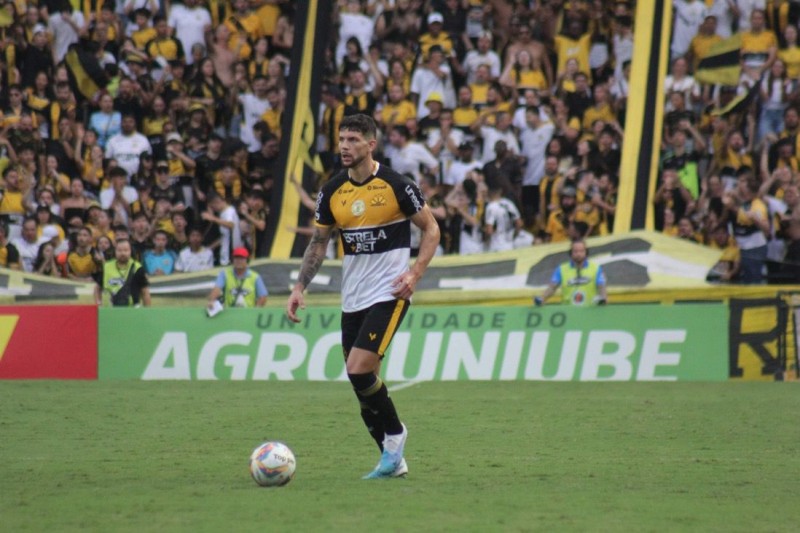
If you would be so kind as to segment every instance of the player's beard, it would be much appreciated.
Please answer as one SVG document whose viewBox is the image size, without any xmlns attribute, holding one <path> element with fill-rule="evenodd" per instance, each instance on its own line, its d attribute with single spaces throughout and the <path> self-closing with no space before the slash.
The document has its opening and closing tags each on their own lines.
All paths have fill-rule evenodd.
<svg viewBox="0 0 800 533">
<path fill-rule="evenodd" d="M 358 167 L 366 158 L 366 155 L 363 156 L 359 157 L 351 156 L 351 160 L 350 164 L 345 164 L 343 160 L 342 162 L 342 166 L 349 169 Z"/>
</svg>

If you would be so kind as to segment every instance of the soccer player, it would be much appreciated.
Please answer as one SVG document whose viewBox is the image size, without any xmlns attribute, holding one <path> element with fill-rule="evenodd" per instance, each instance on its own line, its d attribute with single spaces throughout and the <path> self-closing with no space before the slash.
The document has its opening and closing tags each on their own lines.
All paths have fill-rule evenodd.
<svg viewBox="0 0 800 533">
<path fill-rule="evenodd" d="M 416 286 L 436 251 L 440 236 L 438 225 L 416 184 L 399 173 L 374 161 L 372 155 L 376 145 L 376 125 L 368 115 L 357 114 L 343 118 L 339 128 L 339 146 L 343 168 L 322 187 L 317 202 L 314 233 L 304 255 L 298 281 L 287 301 L 287 315 L 293 322 L 301 322 L 296 311 L 305 308 L 303 293 L 318 271 L 326 255 L 327 244 L 335 228 L 339 229 L 344 251 L 342 294 L 342 342 L 348 376 L 361 406 L 361 415 L 371 435 L 383 452 L 377 467 L 363 478 L 368 479 L 404 476 L 409 471 L 403 454 L 407 431 L 398 414 L 379 373 L 384 353 L 403 319 Z M 420 249 L 415 263 L 409 268 L 411 222 L 421 230 Z"/>
</svg>

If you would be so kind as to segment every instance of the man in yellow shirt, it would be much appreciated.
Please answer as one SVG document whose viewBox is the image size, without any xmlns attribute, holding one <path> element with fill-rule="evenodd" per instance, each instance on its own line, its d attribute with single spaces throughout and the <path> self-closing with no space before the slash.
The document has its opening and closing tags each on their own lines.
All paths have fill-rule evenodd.
<svg viewBox="0 0 800 533">
<path fill-rule="evenodd" d="M 700 27 L 698 32 L 690 43 L 689 52 L 694 70 L 696 71 L 700 61 L 708 55 L 712 46 L 722 40 L 722 37 L 716 33 L 717 29 L 717 18 L 713 15 L 707 15 Z"/>
<path fill-rule="evenodd" d="M 594 104 L 585 111 L 582 120 L 582 127 L 585 133 L 591 131 L 592 126 L 597 120 L 601 120 L 607 123 L 612 123 L 616 121 L 616 116 L 609 99 L 609 92 L 606 86 L 602 84 L 598 84 L 594 89 Z"/>
<path fill-rule="evenodd" d="M 388 92 L 388 102 L 381 110 L 377 119 L 380 124 L 383 128 L 389 129 L 395 125 L 405 125 L 406 121 L 417 117 L 416 106 L 409 100 L 406 97 L 405 91 L 401 85 L 393 85 Z"/>
<path fill-rule="evenodd" d="M 562 34 L 554 36 L 554 44 L 558 59 L 557 68 L 557 75 L 563 73 L 566 68 L 566 64 L 569 59 L 574 58 L 578 61 L 578 70 L 584 72 L 590 72 L 590 66 L 589 57 L 591 46 L 591 34 L 588 32 L 583 33 L 583 24 L 580 20 L 572 19 L 568 25 L 566 34 Z"/>
</svg>

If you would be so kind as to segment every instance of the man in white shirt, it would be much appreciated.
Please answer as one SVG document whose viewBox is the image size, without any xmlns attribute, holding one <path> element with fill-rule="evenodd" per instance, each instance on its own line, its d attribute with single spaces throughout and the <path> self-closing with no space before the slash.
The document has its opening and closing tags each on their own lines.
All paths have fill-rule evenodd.
<svg viewBox="0 0 800 533">
<path fill-rule="evenodd" d="M 412 76 L 410 87 L 410 92 L 417 105 L 417 116 L 422 117 L 428 114 L 427 110 L 425 105 L 431 93 L 437 92 L 442 96 L 444 108 L 455 108 L 457 104 L 450 66 L 445 61 L 445 57 L 442 48 L 434 44 L 429 50 L 427 61 L 416 68 Z"/>
<path fill-rule="evenodd" d="M 387 149 L 387 157 L 390 153 L 391 167 L 400 174 L 413 175 L 417 185 L 421 180 L 420 167 L 424 167 L 426 172 L 431 175 L 438 176 L 439 168 L 439 161 L 420 143 L 410 140 L 410 134 L 408 128 L 404 126 L 394 126 L 389 135 L 391 150 Z"/>
<path fill-rule="evenodd" d="M 252 129 L 254 125 L 259 122 L 261 116 L 271 107 L 267 96 L 268 84 L 268 80 L 263 75 L 256 75 L 252 81 L 253 92 L 238 95 L 238 99 L 242 106 L 243 123 L 242 123 L 240 139 L 248 145 L 248 151 L 253 152 L 258 151 L 261 147 L 261 143 Z"/>
<path fill-rule="evenodd" d="M 471 142 L 462 142 L 458 148 L 458 157 L 450 166 L 443 179 L 443 185 L 446 187 L 445 194 L 462 182 L 471 171 L 481 169 L 483 165 L 478 161 L 473 158 L 474 148 Z"/>
<path fill-rule="evenodd" d="M 37 238 L 38 223 L 34 217 L 28 217 L 23 221 L 21 235 L 11 240 L 11 243 L 18 249 L 20 264 L 24 272 L 33 272 L 34 268 L 34 264 L 37 256 L 40 244 Z"/>
<path fill-rule="evenodd" d="M 182 249 L 175 264 L 175 271 L 186 273 L 202 271 L 213 268 L 214 264 L 214 259 L 212 251 L 202 245 L 203 237 L 203 232 L 198 228 L 193 228 L 189 231 L 188 240 L 189 245 Z"/>
<path fill-rule="evenodd" d="M 522 206 L 525 222 L 532 223 L 539 207 L 539 184 L 545 172 L 546 147 L 552 138 L 555 130 L 553 122 L 541 120 L 540 109 L 535 106 L 527 106 L 526 111 L 526 120 L 527 126 L 520 135 L 521 147 L 521 154 L 527 159 L 522 181 Z"/>
<path fill-rule="evenodd" d="M 241 233 L 240 224 L 240 220 L 236 209 L 217 193 L 210 193 L 207 198 L 207 201 L 209 209 L 200 215 L 203 220 L 217 224 L 220 232 L 220 243 L 219 262 L 221 266 L 226 266 L 231 263 L 231 254 L 234 249 L 244 246 Z"/>
<path fill-rule="evenodd" d="M 63 0 L 55 5 L 57 5 L 56 11 L 48 16 L 47 20 L 48 30 L 52 37 L 52 51 L 54 60 L 54 64 L 58 64 L 64 59 L 70 45 L 78 42 L 80 34 L 85 30 L 86 23 L 83 14 L 79 11 L 74 11 L 69 0 Z"/>
<path fill-rule="evenodd" d="M 107 210 L 113 208 L 115 212 L 120 213 L 127 223 L 127 215 L 129 211 L 129 206 L 138 199 L 138 194 L 135 188 L 128 184 L 128 175 L 124 168 L 120 167 L 115 167 L 109 171 L 110 187 L 101 191 L 100 196 L 101 207 Z"/>
<path fill-rule="evenodd" d="M 491 77 L 491 81 L 497 80 L 501 73 L 501 61 L 499 55 L 491 48 L 492 42 L 492 33 L 489 31 L 483 31 L 478 38 L 476 49 L 471 50 L 466 54 L 463 65 L 466 72 L 468 84 L 474 83 L 476 71 L 480 65 L 488 65 Z"/>
<path fill-rule="evenodd" d="M 674 0 L 674 16 L 673 35 L 671 49 L 671 58 L 674 59 L 685 55 L 687 52 L 692 39 L 697 33 L 707 14 L 707 9 L 703 0 Z"/>
<path fill-rule="evenodd" d="M 502 196 L 502 188 L 497 184 L 489 184 L 488 199 L 484 214 L 484 232 L 489 238 L 488 251 L 495 252 L 510 250 L 514 249 L 514 239 L 518 231 L 522 229 L 522 220 L 515 204 L 510 200 Z"/>
<path fill-rule="evenodd" d="M 130 177 L 138 172 L 140 160 L 140 156 L 143 152 L 152 153 L 152 149 L 148 139 L 143 134 L 136 132 L 136 118 L 131 114 L 122 114 L 121 127 L 121 131 L 110 138 L 106 143 L 105 156 L 108 159 L 115 159 L 120 167 L 124 168 Z"/>
<path fill-rule="evenodd" d="M 183 0 L 183 4 L 177 3 L 171 4 L 168 20 L 168 25 L 175 29 L 174 36 L 180 41 L 186 54 L 185 60 L 187 65 L 193 64 L 193 56 L 190 52 L 195 44 L 200 44 L 205 46 L 205 33 L 210 27 L 212 23 L 211 17 L 208 10 L 199 4 L 199 0 Z"/>
<path fill-rule="evenodd" d="M 482 139 L 483 147 L 482 155 L 480 159 L 481 163 L 485 164 L 494 159 L 495 155 L 494 147 L 498 141 L 505 141 L 508 150 L 512 153 L 516 155 L 520 154 L 520 147 L 516 135 L 511 127 L 512 118 L 509 112 L 505 111 L 496 112 L 495 126 L 490 126 L 486 125 L 486 120 L 490 114 L 483 114 L 480 119 L 473 128 L 479 132 Z"/>
</svg>

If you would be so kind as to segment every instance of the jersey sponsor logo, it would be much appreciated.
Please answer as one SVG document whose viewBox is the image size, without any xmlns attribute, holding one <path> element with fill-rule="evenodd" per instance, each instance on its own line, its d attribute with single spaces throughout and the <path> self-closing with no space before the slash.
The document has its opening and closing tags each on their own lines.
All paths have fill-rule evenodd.
<svg viewBox="0 0 800 533">
<path fill-rule="evenodd" d="M 342 188 L 338 189 L 337 194 L 341 195 L 345 194 L 349 194 L 353 192 L 354 192 L 354 188 L 350 187 L 352 188 Z"/>
<path fill-rule="evenodd" d="M 367 188 L 368 191 L 377 190 L 384 190 L 388 188 L 388 185 L 383 184 L 385 185 L 368 185 Z"/>
<path fill-rule="evenodd" d="M 387 232 L 383 229 L 367 229 L 369 230 L 351 231 L 343 232 L 342 236 L 345 246 L 350 249 L 350 252 L 354 254 L 363 253 L 371 253 L 376 251 L 376 245 L 382 241 L 387 240 Z"/>
<path fill-rule="evenodd" d="M 414 206 L 415 210 L 418 211 L 422 210 L 422 205 L 414 189 L 410 184 L 405 187 L 405 191 Z"/>
<path fill-rule="evenodd" d="M 359 199 L 354 202 L 351 207 L 351 211 L 354 216 L 359 216 L 363 215 L 366 210 L 366 205 L 363 200 Z"/>
<path fill-rule="evenodd" d="M 320 220 L 320 209 L 323 199 L 323 193 L 324 192 L 320 191 L 317 196 L 316 206 L 315 211 L 315 220 L 318 221 Z"/>
<path fill-rule="evenodd" d="M 377 194 L 377 195 L 373 197 L 370 203 L 371 208 L 372 207 L 378 207 L 385 206 L 387 202 L 386 198 L 381 194 Z"/>
</svg>

